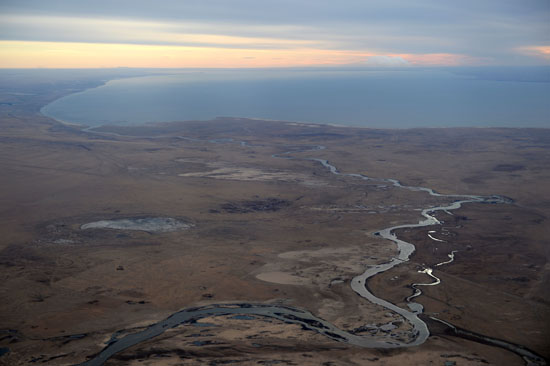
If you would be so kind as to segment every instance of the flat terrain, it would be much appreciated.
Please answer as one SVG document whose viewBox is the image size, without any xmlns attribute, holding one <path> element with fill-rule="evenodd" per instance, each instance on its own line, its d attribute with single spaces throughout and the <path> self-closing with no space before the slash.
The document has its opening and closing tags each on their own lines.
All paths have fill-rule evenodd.
<svg viewBox="0 0 550 366">
<path fill-rule="evenodd" d="M 64 93 L 46 89 L 27 97 L 0 94 L 7 102 L 0 109 L 0 281 L 0 349 L 10 350 L 0 358 L 0 365 L 46 364 L 67 365 L 79 363 L 100 352 L 114 332 L 131 333 L 189 306 L 238 302 L 282 304 L 305 309 L 349 332 L 365 325 L 394 324 L 395 330 L 375 332 L 374 337 L 406 336 L 410 326 L 399 316 L 356 295 L 348 281 L 370 265 L 387 262 L 398 253 L 394 244 L 373 234 L 382 228 L 419 221 L 419 210 L 451 201 L 399 188 L 386 182 L 333 175 L 318 162 L 280 157 L 327 159 L 342 172 L 400 180 L 403 184 L 428 187 L 445 194 L 503 195 L 515 200 L 511 205 L 468 204 L 456 211 L 436 214 L 442 225 L 398 232 L 399 237 L 418 246 L 410 261 L 371 279 L 368 285 L 375 295 L 406 308 L 405 298 L 413 293 L 411 283 L 430 283 L 433 279 L 417 271 L 449 259 L 447 254 L 456 249 L 454 262 L 433 269 L 442 284 L 425 288 L 417 301 L 424 305 L 426 313 L 470 331 L 524 346 L 545 357 L 550 357 L 549 223 L 550 209 L 550 129 L 438 129 L 380 130 L 227 118 L 204 122 L 182 122 L 134 127 L 105 127 L 86 132 L 41 116 L 38 107 Z M 522 365 L 524 360 L 511 352 L 453 336 L 440 325 L 429 323 L 432 335 L 423 346 L 392 350 L 364 349 L 340 343 L 294 325 L 267 318 L 236 319 L 225 315 L 178 327 L 114 356 L 106 365 L 213 365 L 233 362 L 244 365 L 273 364 L 304 365 L 401 365 L 405 364 Z M 126 219 L 169 223 L 170 230 L 135 230 L 81 225 Z M 324 145 L 324 150 L 310 150 L 314 145 Z"/>
</svg>

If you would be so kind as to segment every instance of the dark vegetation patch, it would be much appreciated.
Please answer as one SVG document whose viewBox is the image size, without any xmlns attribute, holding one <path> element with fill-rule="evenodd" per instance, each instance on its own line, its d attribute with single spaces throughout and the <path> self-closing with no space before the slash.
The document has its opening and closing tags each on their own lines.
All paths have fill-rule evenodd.
<svg viewBox="0 0 550 366">
<path fill-rule="evenodd" d="M 139 360 L 140 361 L 148 359 L 161 358 L 177 356 L 181 359 L 190 359 L 197 360 L 214 357 L 219 358 L 219 355 L 222 354 L 227 357 L 234 357 L 239 355 L 239 352 L 226 346 L 215 346 L 210 348 L 205 348 L 199 351 L 191 350 L 186 350 L 178 348 L 170 348 L 154 347 L 136 350 L 129 352 L 114 355 L 111 359 L 128 362 L 126 361 Z"/>
<path fill-rule="evenodd" d="M 524 170 L 525 168 L 525 166 L 524 165 L 514 164 L 500 164 L 498 165 L 494 166 L 493 171 L 514 172 L 512 171 Z"/>
<path fill-rule="evenodd" d="M 250 200 L 238 202 L 229 202 L 221 205 L 220 207 L 222 211 L 230 213 L 240 213 L 263 212 L 272 212 L 277 211 L 283 208 L 290 206 L 290 202 L 282 199 L 276 198 L 267 198 L 262 200 Z M 211 212 L 220 212 L 217 210 L 211 210 Z"/>
<path fill-rule="evenodd" d="M 349 138 L 353 137 L 353 136 L 345 134 L 325 132 L 318 132 L 312 133 L 304 132 L 306 133 L 301 133 L 283 134 L 280 136 L 286 139 L 291 139 L 314 138 L 320 138 L 325 139 L 329 138 L 336 139 L 342 139 Z"/>
<path fill-rule="evenodd" d="M 472 177 L 468 177 L 461 179 L 462 182 L 470 184 L 482 184 L 483 182 L 483 178 L 480 176 L 470 176 Z"/>
</svg>

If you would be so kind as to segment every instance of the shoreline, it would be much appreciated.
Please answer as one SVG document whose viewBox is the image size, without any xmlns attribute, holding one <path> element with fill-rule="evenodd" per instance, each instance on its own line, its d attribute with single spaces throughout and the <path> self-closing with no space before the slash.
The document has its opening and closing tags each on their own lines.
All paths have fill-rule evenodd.
<svg viewBox="0 0 550 366">
<path fill-rule="evenodd" d="M 109 82 L 114 81 L 132 78 L 138 78 L 158 76 L 175 76 L 179 74 L 171 73 L 166 74 L 154 72 L 150 74 L 108 77 L 109 78 L 102 78 L 102 82 L 98 85 L 69 93 L 47 103 L 39 108 L 39 113 L 43 116 L 50 118 L 62 124 L 75 127 L 80 126 L 91 129 L 106 126 L 124 126 L 133 127 L 151 124 L 176 123 L 183 123 L 191 121 L 196 121 L 205 122 L 228 118 L 243 119 L 255 121 L 265 121 L 272 122 L 293 123 L 305 126 L 309 125 L 324 126 L 339 128 L 354 128 L 363 129 L 403 131 L 419 129 L 518 129 L 550 129 L 550 124 L 548 127 L 538 126 L 495 126 L 479 124 L 465 125 L 454 125 L 436 126 L 422 125 L 402 127 L 392 127 L 370 126 L 351 124 L 344 122 L 326 122 L 295 120 L 286 120 L 274 118 L 250 116 L 216 116 L 211 118 L 191 119 L 178 119 L 146 121 L 142 122 L 125 124 L 109 123 L 90 126 L 89 124 L 69 121 L 45 113 L 44 109 L 51 104 L 69 96 L 85 93 L 90 90 L 106 86 Z"/>
</svg>

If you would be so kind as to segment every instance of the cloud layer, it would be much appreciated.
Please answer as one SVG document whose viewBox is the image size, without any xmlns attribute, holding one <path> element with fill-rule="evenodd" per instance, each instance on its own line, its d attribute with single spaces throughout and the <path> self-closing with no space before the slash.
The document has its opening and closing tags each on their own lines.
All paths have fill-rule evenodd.
<svg viewBox="0 0 550 366">
<path fill-rule="evenodd" d="M 550 63 L 547 51 L 550 47 L 550 2 L 543 0 L 500 0 L 445 2 L 438 0 L 401 1 L 393 0 L 384 1 L 342 0 L 336 3 L 307 0 L 254 1 L 250 0 L 214 0 L 160 1 L 126 0 L 112 1 L 25 0 L 0 2 L 0 67 L 33 67 L 30 55 L 39 51 L 49 56 L 42 60 L 45 66 L 73 67 L 91 54 L 107 56 L 114 50 L 126 50 L 133 57 L 142 57 L 139 67 L 184 67 L 207 61 L 206 67 L 224 67 L 224 57 L 228 60 L 226 67 L 236 67 L 240 59 L 247 60 L 242 66 L 285 66 L 341 64 L 360 64 L 381 66 L 426 65 L 546 65 Z M 101 60 L 103 66 L 137 66 L 120 57 L 121 52 L 115 52 L 116 57 Z M 196 53 L 192 62 L 181 55 L 192 50 Z M 66 49 L 65 59 L 52 57 L 61 49 Z M 158 51 L 173 61 L 167 62 L 155 56 Z M 82 55 L 78 62 L 69 58 Z M 100 67 L 98 57 L 93 57 Z"/>
</svg>

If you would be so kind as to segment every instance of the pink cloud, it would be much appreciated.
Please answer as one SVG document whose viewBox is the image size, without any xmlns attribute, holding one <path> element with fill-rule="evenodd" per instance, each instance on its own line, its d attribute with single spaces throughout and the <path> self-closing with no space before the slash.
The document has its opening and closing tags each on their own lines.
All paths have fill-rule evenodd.
<svg viewBox="0 0 550 366">
<path fill-rule="evenodd" d="M 480 65 L 484 64 L 488 61 L 487 59 L 460 54 L 444 53 L 433 53 L 429 54 L 396 54 L 390 56 L 399 57 L 407 61 L 412 65 L 425 66 L 452 66 L 475 65 Z"/>
<path fill-rule="evenodd" d="M 530 56 L 532 56 L 545 59 L 546 60 L 550 60 L 550 46 L 525 46 L 527 47 L 523 47 L 516 49 L 521 53 Z"/>
</svg>

